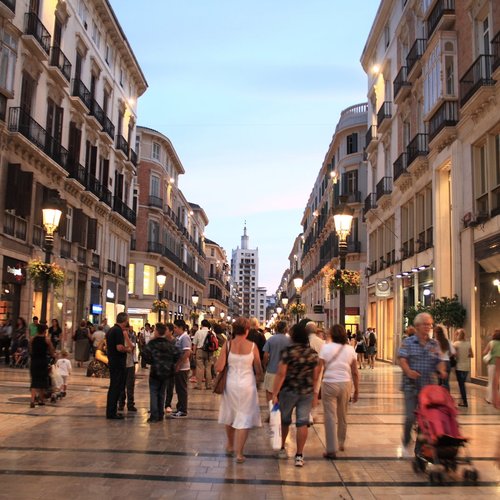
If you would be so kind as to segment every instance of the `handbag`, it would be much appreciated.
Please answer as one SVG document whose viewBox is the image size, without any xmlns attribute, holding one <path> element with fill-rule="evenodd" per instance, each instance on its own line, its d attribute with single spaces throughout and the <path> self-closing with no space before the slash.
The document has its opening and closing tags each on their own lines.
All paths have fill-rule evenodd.
<svg viewBox="0 0 500 500">
<path fill-rule="evenodd" d="M 228 346 L 226 352 L 226 362 L 223 369 L 218 373 L 216 377 L 214 382 L 213 393 L 218 394 L 223 394 L 225 389 L 228 369 L 228 357 L 230 349 L 230 342 L 228 342 Z"/>
<path fill-rule="evenodd" d="M 457 356 L 455 355 L 450 355 L 449 359 L 450 367 L 451 368 L 452 368 L 456 367 L 457 363 Z"/>
<path fill-rule="evenodd" d="M 484 355 L 482 359 L 485 364 L 489 364 L 491 360 L 491 351 L 490 351 Z"/>
</svg>

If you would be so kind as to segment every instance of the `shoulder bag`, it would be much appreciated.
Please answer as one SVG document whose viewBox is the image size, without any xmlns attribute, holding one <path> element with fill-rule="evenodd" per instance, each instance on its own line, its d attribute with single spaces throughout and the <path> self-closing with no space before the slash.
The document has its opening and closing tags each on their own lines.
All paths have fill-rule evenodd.
<svg viewBox="0 0 500 500">
<path fill-rule="evenodd" d="M 228 359 L 230 348 L 230 342 L 227 343 L 226 358 L 226 362 L 223 369 L 218 373 L 215 379 L 214 383 L 213 392 L 216 394 L 223 394 L 226 384 L 227 375 L 228 371 Z"/>
</svg>

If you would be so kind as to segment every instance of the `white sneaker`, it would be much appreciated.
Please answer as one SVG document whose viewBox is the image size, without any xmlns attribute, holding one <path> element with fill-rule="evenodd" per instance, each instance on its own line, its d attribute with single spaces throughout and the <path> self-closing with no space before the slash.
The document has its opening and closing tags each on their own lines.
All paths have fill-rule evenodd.
<svg viewBox="0 0 500 500">
<path fill-rule="evenodd" d="M 276 455 L 277 458 L 280 459 L 288 459 L 288 455 L 286 449 L 282 447 Z"/>
<path fill-rule="evenodd" d="M 304 459 L 302 455 L 296 455 L 295 458 L 295 467 L 303 467 L 304 465 Z"/>
<path fill-rule="evenodd" d="M 404 446 L 406 445 L 401 444 L 400 447 L 400 449 L 398 451 L 398 456 L 401 458 L 409 458 L 413 457 L 413 454 L 411 450 L 410 449 L 410 445 Z"/>
</svg>

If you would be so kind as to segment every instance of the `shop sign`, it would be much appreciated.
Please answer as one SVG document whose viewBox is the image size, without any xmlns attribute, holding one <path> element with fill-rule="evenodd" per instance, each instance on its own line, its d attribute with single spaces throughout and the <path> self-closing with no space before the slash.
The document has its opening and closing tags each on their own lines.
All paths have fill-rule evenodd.
<svg viewBox="0 0 500 500">
<path fill-rule="evenodd" d="M 7 283 L 20 284 L 25 284 L 26 277 L 26 273 L 25 269 L 26 263 L 24 262 L 13 259 L 6 257 L 4 257 L 3 281 Z"/>
<path fill-rule="evenodd" d="M 145 308 L 128 308 L 127 311 L 128 314 L 133 315 L 148 315 L 151 311 L 151 309 Z"/>
<path fill-rule="evenodd" d="M 91 308 L 92 314 L 97 315 L 103 314 L 102 313 L 103 309 L 102 305 L 98 304 L 91 304 Z"/>
</svg>

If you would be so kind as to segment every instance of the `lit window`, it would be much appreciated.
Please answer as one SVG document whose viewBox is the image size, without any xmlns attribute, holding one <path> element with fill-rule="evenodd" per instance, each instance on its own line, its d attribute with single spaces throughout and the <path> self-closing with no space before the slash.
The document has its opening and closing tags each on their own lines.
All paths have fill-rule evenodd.
<svg viewBox="0 0 500 500">
<path fill-rule="evenodd" d="M 143 295 L 155 295 L 156 267 L 148 265 L 144 265 L 143 282 Z"/>
<path fill-rule="evenodd" d="M 130 294 L 134 294 L 135 292 L 135 264 L 131 263 L 129 265 L 128 292 Z"/>
</svg>

